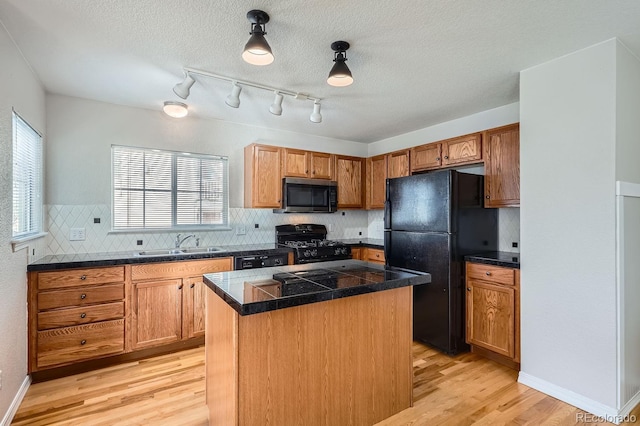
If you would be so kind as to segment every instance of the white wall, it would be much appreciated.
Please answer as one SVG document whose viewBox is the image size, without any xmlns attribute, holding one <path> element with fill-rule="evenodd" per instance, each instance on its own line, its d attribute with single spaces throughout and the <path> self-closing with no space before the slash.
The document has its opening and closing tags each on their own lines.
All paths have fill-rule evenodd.
<svg viewBox="0 0 640 426">
<path fill-rule="evenodd" d="M 47 95 L 46 101 L 48 138 L 46 184 L 47 205 L 111 204 L 111 159 L 110 148 L 112 144 L 146 147 L 228 156 L 230 177 L 230 207 L 243 207 L 243 148 L 253 142 L 318 151 L 360 156 L 367 156 L 367 144 L 237 124 L 218 120 L 189 117 L 182 119 L 172 119 L 161 112 L 159 107 L 157 111 L 141 109 L 58 95 Z"/>
<path fill-rule="evenodd" d="M 616 40 L 611 40 L 521 72 L 520 85 L 522 291 L 521 295 L 522 357 L 520 381 L 566 400 L 568 395 L 576 398 L 570 402 L 591 412 L 616 406 L 615 169 L 616 101 Z"/>
<path fill-rule="evenodd" d="M 382 140 L 369 144 L 367 156 L 372 156 L 412 147 L 432 142 L 459 136 L 518 122 L 519 120 L 519 103 L 516 102 L 511 104 L 435 125 L 397 136 Z"/>
<path fill-rule="evenodd" d="M 0 352 L 0 370 L 2 370 L 2 389 L 0 389 L 0 423 L 8 411 L 27 375 L 27 359 L 26 276 L 27 254 L 26 248 L 13 254 L 10 242 L 12 235 L 12 169 L 11 165 L 12 141 L 12 107 L 42 133 L 45 129 L 45 96 L 40 84 L 0 23 L 0 112 L 0 179 Z"/>
</svg>

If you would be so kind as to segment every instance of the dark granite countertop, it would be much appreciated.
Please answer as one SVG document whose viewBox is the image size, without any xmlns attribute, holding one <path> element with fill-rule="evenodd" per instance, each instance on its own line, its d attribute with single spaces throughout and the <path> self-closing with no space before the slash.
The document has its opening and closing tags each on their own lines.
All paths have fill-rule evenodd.
<svg viewBox="0 0 640 426">
<path fill-rule="evenodd" d="M 407 286 L 426 284 L 431 282 L 431 274 L 418 274 L 395 270 L 387 269 L 382 265 L 356 260 L 343 260 L 300 265 L 296 265 L 205 274 L 204 283 L 241 315 L 247 315 L 296 306 Z"/>
<path fill-rule="evenodd" d="M 498 266 L 520 269 L 520 253 L 514 252 L 488 252 L 478 254 L 465 256 L 465 260 L 469 262 L 493 265 Z"/>
<path fill-rule="evenodd" d="M 340 239 L 336 240 L 351 246 L 362 246 L 379 249 L 384 249 L 384 239 L 360 238 L 356 238 L 354 239 Z"/>
<path fill-rule="evenodd" d="M 150 263 L 200 259 L 235 256 L 289 253 L 293 249 L 278 247 L 274 243 L 270 244 L 237 245 L 221 246 L 219 251 L 210 252 L 170 255 L 139 256 L 133 255 L 138 249 L 125 252 L 95 253 L 59 255 L 46 256 L 26 266 L 28 271 L 41 271 L 85 267 L 111 266 L 115 265 L 130 264 Z"/>
</svg>

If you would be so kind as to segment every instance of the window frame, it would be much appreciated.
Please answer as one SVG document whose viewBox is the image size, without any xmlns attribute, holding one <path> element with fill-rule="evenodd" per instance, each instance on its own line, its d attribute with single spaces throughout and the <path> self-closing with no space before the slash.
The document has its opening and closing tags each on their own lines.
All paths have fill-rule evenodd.
<svg viewBox="0 0 640 426">
<path fill-rule="evenodd" d="M 11 241 L 14 251 L 18 250 L 25 247 L 22 243 L 48 235 L 44 230 L 44 141 L 42 133 L 35 129 L 35 127 L 13 108 L 12 111 L 12 141 L 11 162 L 12 178 L 11 182 L 12 186 L 12 218 Z M 22 232 L 16 234 L 13 227 L 13 218 L 15 214 L 14 193 L 16 166 L 15 168 L 18 131 L 18 121 L 32 131 L 34 136 L 37 136 L 37 147 L 38 165 L 34 164 L 34 169 L 38 168 L 39 180 L 35 186 L 35 194 L 29 197 L 29 206 L 24 209 L 36 209 L 35 217 L 32 222 L 33 227 L 26 231 Z M 29 179 L 35 178 L 30 175 Z"/>
<path fill-rule="evenodd" d="M 111 144 L 111 229 L 108 233 L 150 233 L 200 230 L 205 231 L 228 230 L 232 229 L 229 225 L 229 161 L 227 156 L 152 148 Z M 114 161 L 116 150 L 120 149 L 142 152 L 165 153 L 171 155 L 171 187 L 170 191 L 171 207 L 171 226 L 165 227 L 115 227 L 116 206 L 115 199 L 116 194 L 115 179 L 115 165 Z M 223 197 L 221 213 L 223 218 L 223 224 L 177 224 L 178 216 L 178 203 L 177 196 L 181 191 L 178 186 L 177 162 L 179 157 L 190 158 L 195 158 L 207 160 L 220 160 L 224 162 L 223 169 L 222 197 Z M 148 190 L 141 189 L 143 193 Z M 143 204 L 143 209 L 147 207 Z"/>
</svg>

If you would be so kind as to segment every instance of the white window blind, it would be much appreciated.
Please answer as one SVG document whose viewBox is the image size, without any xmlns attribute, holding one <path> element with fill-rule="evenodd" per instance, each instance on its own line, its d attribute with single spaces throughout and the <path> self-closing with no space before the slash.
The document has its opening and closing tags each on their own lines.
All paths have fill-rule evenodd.
<svg viewBox="0 0 640 426">
<path fill-rule="evenodd" d="M 228 157 L 119 146 L 113 145 L 112 150 L 113 190 L 113 230 L 147 229 L 198 228 L 228 227 Z"/>
<path fill-rule="evenodd" d="M 42 232 L 42 183 L 43 179 L 42 164 L 42 136 L 18 115 L 14 111 L 13 116 L 13 213 L 12 236 L 14 240 L 19 240 Z"/>
</svg>

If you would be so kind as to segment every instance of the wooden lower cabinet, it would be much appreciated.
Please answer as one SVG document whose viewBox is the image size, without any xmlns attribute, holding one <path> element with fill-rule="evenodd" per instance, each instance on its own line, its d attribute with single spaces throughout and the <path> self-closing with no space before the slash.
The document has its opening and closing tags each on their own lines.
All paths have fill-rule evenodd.
<svg viewBox="0 0 640 426">
<path fill-rule="evenodd" d="M 384 250 L 380 249 L 368 248 L 364 248 L 362 260 L 375 263 L 384 264 L 385 262 Z"/>
<path fill-rule="evenodd" d="M 204 336 L 206 287 L 201 276 L 206 273 L 232 270 L 232 257 L 222 258 L 90 268 L 83 268 L 29 273 L 28 299 L 29 319 L 29 373 L 74 365 L 83 362 L 177 343 Z"/>
<path fill-rule="evenodd" d="M 351 250 L 352 259 L 358 260 L 362 260 L 362 252 L 364 249 L 360 247 L 352 247 Z"/>
<path fill-rule="evenodd" d="M 495 360 L 504 360 L 519 363 L 520 359 L 519 336 L 519 270 L 489 265 L 466 263 L 466 338 L 472 349 L 477 348 L 501 356 Z"/>
</svg>

